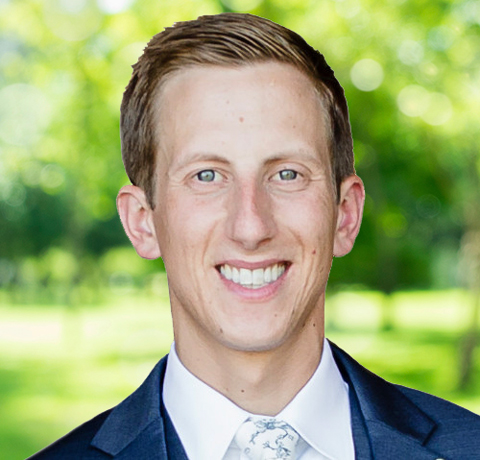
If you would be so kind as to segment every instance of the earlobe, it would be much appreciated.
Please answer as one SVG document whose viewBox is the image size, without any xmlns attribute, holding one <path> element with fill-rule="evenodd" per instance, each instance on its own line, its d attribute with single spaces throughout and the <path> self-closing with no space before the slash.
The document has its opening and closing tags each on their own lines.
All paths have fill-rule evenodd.
<svg viewBox="0 0 480 460">
<path fill-rule="evenodd" d="M 352 175 L 343 180 L 340 189 L 340 200 L 338 206 L 337 224 L 334 242 L 334 256 L 341 257 L 349 253 L 353 247 L 354 243 L 359 231 L 363 214 L 363 210 L 365 197 L 365 192 L 363 183 L 357 175 Z"/>
<path fill-rule="evenodd" d="M 122 224 L 127 235 L 138 254 L 142 257 L 148 259 L 155 259 L 161 256 L 152 216 L 152 210 L 149 205 L 143 190 L 136 186 L 130 185 L 122 187 L 117 197 L 117 208 Z"/>
</svg>

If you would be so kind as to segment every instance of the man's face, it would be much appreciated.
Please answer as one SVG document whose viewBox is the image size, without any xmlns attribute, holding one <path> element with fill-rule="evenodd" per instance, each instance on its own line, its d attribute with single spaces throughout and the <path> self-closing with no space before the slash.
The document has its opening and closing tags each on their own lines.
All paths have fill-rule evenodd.
<svg viewBox="0 0 480 460">
<path fill-rule="evenodd" d="M 158 244 L 167 271 L 177 345 L 257 351 L 268 350 L 300 340 L 306 325 L 322 337 L 324 293 L 331 264 L 337 220 L 337 209 L 321 104 L 310 80 L 293 67 L 275 62 L 235 68 L 195 67 L 181 71 L 166 82 L 159 97 L 157 188 L 155 198 L 157 204 L 152 214 Z"/>
</svg>

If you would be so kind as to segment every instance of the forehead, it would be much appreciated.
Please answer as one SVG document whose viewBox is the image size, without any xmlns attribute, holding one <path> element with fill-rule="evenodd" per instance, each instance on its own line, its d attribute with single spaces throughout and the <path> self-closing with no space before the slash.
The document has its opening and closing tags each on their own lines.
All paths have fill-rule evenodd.
<svg viewBox="0 0 480 460">
<path fill-rule="evenodd" d="M 274 61 L 233 66 L 207 65 L 191 65 L 171 72 L 161 81 L 155 93 L 155 104 L 158 109 L 166 102 L 179 96 L 182 100 L 198 91 L 202 92 L 204 96 L 224 90 L 230 91 L 236 87 L 240 86 L 242 91 L 247 92 L 254 91 L 262 86 L 261 91 L 270 91 L 281 90 L 299 95 L 303 94 L 309 97 L 318 97 L 319 102 L 321 99 L 313 82 L 307 75 L 290 64 Z"/>
<path fill-rule="evenodd" d="M 265 139 L 265 148 L 279 146 L 292 140 L 301 138 L 307 144 L 325 144 L 325 113 L 320 95 L 309 77 L 289 64 L 268 62 L 234 67 L 206 66 L 192 66 L 171 74 L 159 89 L 155 102 L 157 143 L 162 150 L 178 152 L 189 143 L 206 144 L 215 141 L 226 144 L 236 142 L 247 144 L 250 140 L 257 143 L 262 131 Z"/>
</svg>

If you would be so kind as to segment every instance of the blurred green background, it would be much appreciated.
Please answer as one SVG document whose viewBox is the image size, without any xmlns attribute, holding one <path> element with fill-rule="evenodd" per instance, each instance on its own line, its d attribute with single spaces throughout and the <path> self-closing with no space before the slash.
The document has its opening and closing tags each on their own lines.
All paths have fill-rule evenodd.
<svg viewBox="0 0 480 460">
<path fill-rule="evenodd" d="M 368 367 L 388 379 L 445 397 L 480 413 L 480 357 L 477 349 L 480 302 L 480 164 L 478 146 L 480 91 L 480 0 L 189 0 L 0 0 L 0 458 L 21 460 L 89 418 L 119 402 L 137 386 L 169 347 L 172 337 L 165 273 L 161 261 L 146 262 L 135 254 L 121 228 L 115 209 L 115 194 L 127 181 L 120 158 L 119 105 L 133 65 L 149 38 L 174 22 L 225 11 L 253 12 L 293 29 L 325 55 L 347 93 L 355 142 L 357 172 L 365 181 L 367 197 L 364 221 L 355 249 L 348 257 L 334 260 L 327 300 L 327 334 Z"/>
</svg>

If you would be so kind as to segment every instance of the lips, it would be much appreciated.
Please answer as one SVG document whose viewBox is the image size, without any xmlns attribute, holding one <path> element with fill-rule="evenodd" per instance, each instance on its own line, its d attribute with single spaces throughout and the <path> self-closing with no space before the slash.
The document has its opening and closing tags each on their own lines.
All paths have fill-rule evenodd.
<svg viewBox="0 0 480 460">
<path fill-rule="evenodd" d="M 275 263 L 263 268 L 247 269 L 249 268 L 238 267 L 228 264 L 223 264 L 217 267 L 222 276 L 226 279 L 245 288 L 258 289 L 273 283 L 279 279 L 284 273 L 287 268 L 287 262 L 281 262 L 279 263 Z"/>
</svg>

